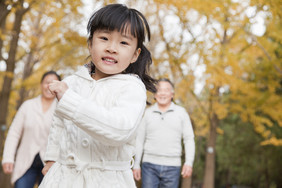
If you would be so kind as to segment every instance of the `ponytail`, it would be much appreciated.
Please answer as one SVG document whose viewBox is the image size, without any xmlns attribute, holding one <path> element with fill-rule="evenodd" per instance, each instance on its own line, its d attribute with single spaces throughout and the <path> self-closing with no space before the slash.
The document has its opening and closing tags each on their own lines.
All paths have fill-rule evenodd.
<svg viewBox="0 0 282 188">
<path fill-rule="evenodd" d="M 157 81 L 148 74 L 150 66 L 152 63 L 151 53 L 149 51 L 142 43 L 141 49 L 141 52 L 136 62 L 129 65 L 129 67 L 123 72 L 128 73 L 130 73 L 137 74 L 141 79 L 145 86 L 147 90 L 153 93 L 157 92 L 156 91 L 155 85 Z"/>
</svg>

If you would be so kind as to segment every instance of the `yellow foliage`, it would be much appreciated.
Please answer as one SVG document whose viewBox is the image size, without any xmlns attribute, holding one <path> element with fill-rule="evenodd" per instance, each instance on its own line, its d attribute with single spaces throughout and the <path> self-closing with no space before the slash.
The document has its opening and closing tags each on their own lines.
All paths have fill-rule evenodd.
<svg viewBox="0 0 282 188">
<path fill-rule="evenodd" d="M 281 58 L 281 46 L 282 40 L 281 29 L 281 2 L 273 0 L 250 0 L 250 6 L 265 5 L 270 8 L 265 15 L 271 13 L 272 17 L 265 20 L 266 33 L 259 37 L 252 34 L 250 28 L 252 24 L 245 14 L 247 7 L 233 1 L 203 0 L 156 0 L 147 2 L 153 7 L 147 10 L 148 17 L 152 30 L 152 40 L 149 47 L 155 65 L 151 68 L 153 77 L 169 77 L 176 85 L 176 93 L 175 98 L 188 109 L 195 128 L 195 135 L 204 136 L 208 135 L 210 124 L 207 111 L 211 100 L 212 106 L 211 113 L 215 113 L 219 120 L 224 120 L 230 114 L 239 114 L 242 121 L 252 123 L 255 131 L 262 135 L 266 140 L 262 144 L 281 145 L 281 140 L 271 137 L 273 133 L 269 130 L 276 123 L 282 128 L 281 95 L 277 95 L 276 91 L 280 86 L 281 75 L 278 70 L 282 70 Z M 19 88 L 23 87 L 37 95 L 39 79 L 44 71 L 52 69 L 68 74 L 84 63 L 84 59 L 88 56 L 86 37 L 79 34 L 77 27 L 72 27 L 76 24 L 80 27 L 82 16 L 78 11 L 81 1 L 53 1 L 43 0 L 36 1 L 31 11 L 24 16 L 25 23 L 21 35 L 21 42 L 25 46 L 19 46 L 17 57 L 24 57 L 21 62 L 26 58 L 28 53 L 32 51 L 33 73 L 26 79 L 20 82 L 22 71 L 18 74 L 6 73 L 11 78 L 16 76 L 13 87 L 15 91 L 11 96 L 10 106 L 15 107 L 18 97 L 16 93 Z M 181 36 L 175 35 L 167 38 L 167 33 L 175 28 L 165 28 L 166 13 L 173 13 L 179 23 L 177 29 L 183 30 L 184 36 L 192 39 L 182 40 Z M 6 24 L 6 32 L 0 30 L 0 38 L 7 39 L 7 35 L 13 28 L 12 13 Z M 205 87 L 202 93 L 197 96 L 193 92 L 198 81 L 197 79 L 204 80 Z M 204 66 L 204 71 L 200 78 L 194 73 L 198 65 Z M 217 134 L 223 134 L 223 129 L 217 128 Z M 199 57 L 197 61 L 190 58 L 195 54 Z M 160 12 L 165 12 L 164 16 L 157 17 Z M 0 72 L 1 81 L 5 73 Z M 227 88 L 222 93 L 218 90 L 223 88 Z M 15 113 L 11 108 L 11 116 Z M 9 49 L 8 44 L 3 50 Z M 115 1 L 105 1 L 102 3 L 107 3 Z M 13 13 L 17 7 L 13 7 Z M 153 101 L 152 96 L 148 97 Z M 163 45 L 163 49 L 158 47 Z"/>
<path fill-rule="evenodd" d="M 209 127 L 208 126 L 204 126 L 206 127 L 199 128 L 195 130 L 193 131 L 195 131 L 195 135 L 205 137 L 208 135 L 209 131 Z"/>
<path fill-rule="evenodd" d="M 240 104 L 236 103 L 234 104 L 233 104 L 229 106 L 230 110 L 231 111 L 235 113 L 240 113 L 241 114 L 244 110 L 243 106 Z"/>
<path fill-rule="evenodd" d="M 199 128 L 207 126 L 208 122 L 208 119 L 204 117 L 206 116 L 202 115 L 202 117 L 200 116 L 194 116 L 196 117 L 192 116 L 193 122 L 198 126 L 196 127 L 201 127 Z"/>
<path fill-rule="evenodd" d="M 213 110 L 216 114 L 219 120 L 220 119 L 224 119 L 228 114 L 228 106 L 227 104 L 223 104 L 216 102 L 214 103 L 213 104 Z"/>
<path fill-rule="evenodd" d="M 9 113 L 7 119 L 7 125 L 11 126 L 9 125 L 11 124 L 14 117 L 16 113 L 17 99 L 18 101 L 19 97 L 18 92 L 14 91 L 12 91 L 10 95 L 9 106 L 9 110 L 8 108 Z"/>
<path fill-rule="evenodd" d="M 154 0 L 163 10 L 172 10 L 179 17 L 180 23 L 180 27 L 186 29 L 190 34 L 190 30 L 181 26 L 186 26 L 192 28 L 199 25 L 195 24 L 194 21 L 207 20 L 203 24 L 198 38 L 193 32 L 195 39 L 193 43 L 186 42 L 193 48 L 186 47 L 187 51 L 186 56 L 176 56 L 177 47 L 186 45 L 182 43 L 176 42 L 165 37 L 165 31 L 158 32 L 164 36 L 157 39 L 169 41 L 168 43 L 169 49 L 164 50 L 160 58 L 154 60 L 156 66 L 162 66 L 164 61 L 170 62 L 170 66 L 167 69 L 164 74 L 174 75 L 171 77 L 178 81 L 177 88 L 177 98 L 187 106 L 191 111 L 197 134 L 203 135 L 208 129 L 202 126 L 209 127 L 208 119 L 199 114 L 204 113 L 205 110 L 209 109 L 210 100 L 212 104 L 211 113 L 215 113 L 220 121 L 225 118 L 230 114 L 238 114 L 243 122 L 248 122 L 253 124 L 254 130 L 267 139 L 273 135 L 271 127 L 277 124 L 282 127 L 282 97 L 276 93 L 277 89 L 282 88 L 280 83 L 282 66 L 280 58 L 282 53 L 281 46 L 282 37 L 281 32 L 281 1 L 269 0 L 250 0 L 250 6 L 258 7 L 258 11 L 264 11 L 266 17 L 265 22 L 266 32 L 260 37 L 256 36 L 250 28 L 253 25 L 252 20 L 245 13 L 248 7 L 233 1 L 201 0 L 164 0 L 166 1 Z M 185 62 L 185 58 L 189 57 L 194 53 L 198 54 L 201 60 L 198 62 L 205 65 L 205 71 L 203 75 L 205 82 L 205 89 L 197 99 L 193 99 L 187 93 L 194 89 L 194 82 L 197 78 L 184 79 L 186 75 L 179 74 L 181 69 L 179 63 Z M 197 18 L 193 19 L 188 16 L 193 11 L 197 11 Z M 183 81 L 179 81 L 180 76 Z M 213 26 L 216 22 L 217 26 Z"/>
<path fill-rule="evenodd" d="M 278 139 L 275 137 L 271 137 L 271 138 L 260 143 L 262 146 L 267 145 L 282 146 L 282 139 Z"/>
<path fill-rule="evenodd" d="M 217 126 L 216 130 L 218 134 L 223 135 L 224 134 L 224 130 L 218 127 Z"/>
<path fill-rule="evenodd" d="M 253 121 L 254 125 L 255 131 L 260 134 L 263 134 L 265 130 L 265 128 L 262 124 L 258 123 L 254 123 Z"/>
<path fill-rule="evenodd" d="M 242 121 L 244 122 L 248 122 L 248 114 L 246 113 L 241 113 L 240 116 Z"/>
<path fill-rule="evenodd" d="M 14 77 L 14 73 L 12 72 L 5 71 L 3 75 L 7 77 L 12 78 Z"/>
<path fill-rule="evenodd" d="M 271 131 L 269 130 L 267 130 L 263 132 L 262 135 L 264 138 L 269 138 L 271 134 Z"/>
</svg>

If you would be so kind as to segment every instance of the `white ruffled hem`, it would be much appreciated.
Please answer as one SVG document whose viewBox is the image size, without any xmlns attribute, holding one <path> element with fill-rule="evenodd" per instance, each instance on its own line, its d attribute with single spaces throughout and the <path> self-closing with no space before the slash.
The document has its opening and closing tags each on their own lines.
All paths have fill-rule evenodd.
<svg viewBox="0 0 282 188">
<path fill-rule="evenodd" d="M 131 170 L 123 171 L 115 171 L 95 169 L 86 169 L 79 171 L 74 168 L 68 167 L 57 162 L 53 164 L 53 165 L 45 176 L 39 187 L 40 188 L 136 188 L 135 181 L 134 183 L 133 175 Z"/>
</svg>

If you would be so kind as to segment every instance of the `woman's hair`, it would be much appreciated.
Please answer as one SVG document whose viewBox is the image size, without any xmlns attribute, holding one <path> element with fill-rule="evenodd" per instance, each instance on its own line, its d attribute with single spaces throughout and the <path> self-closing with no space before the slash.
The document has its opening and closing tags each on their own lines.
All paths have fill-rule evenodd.
<svg viewBox="0 0 282 188">
<path fill-rule="evenodd" d="M 51 70 L 52 71 L 45 72 L 42 77 L 41 79 L 41 83 L 42 83 L 45 77 L 49 75 L 55 75 L 58 79 L 60 82 L 61 80 L 60 74 L 59 76 L 55 71 Z"/>
<path fill-rule="evenodd" d="M 129 29 L 132 35 L 137 38 L 137 48 L 141 48 L 141 52 L 136 62 L 129 65 L 122 73 L 130 73 L 137 74 L 141 79 L 145 85 L 147 90 L 154 92 L 156 91 L 155 85 L 156 81 L 148 74 L 150 65 L 152 64 L 151 54 L 148 50 L 143 44 L 147 35 L 148 40 L 150 40 L 150 29 L 145 17 L 137 10 L 128 8 L 124 5 L 120 4 L 111 4 L 102 8 L 93 14 L 90 18 L 87 26 L 87 30 L 89 35 L 88 40 L 88 44 L 92 46 L 92 41 L 94 32 L 98 30 L 107 30 L 112 31 L 116 30 L 123 33 Z"/>
</svg>

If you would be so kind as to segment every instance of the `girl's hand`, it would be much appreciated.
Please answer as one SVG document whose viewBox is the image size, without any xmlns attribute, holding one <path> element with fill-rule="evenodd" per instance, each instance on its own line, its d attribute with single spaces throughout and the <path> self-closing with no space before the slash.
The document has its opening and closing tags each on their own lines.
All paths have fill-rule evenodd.
<svg viewBox="0 0 282 188">
<path fill-rule="evenodd" d="M 14 168 L 14 164 L 12 163 L 3 163 L 2 167 L 5 174 L 11 174 L 13 172 Z"/>
<path fill-rule="evenodd" d="M 50 92 L 54 95 L 56 95 L 56 97 L 58 100 L 59 102 L 60 100 L 68 88 L 67 84 L 65 82 L 56 80 L 54 80 L 48 85 Z"/>
<path fill-rule="evenodd" d="M 54 163 L 56 162 L 54 161 L 47 161 L 46 164 L 42 170 L 42 174 L 45 175 L 46 175 L 46 174 Z"/>
</svg>

